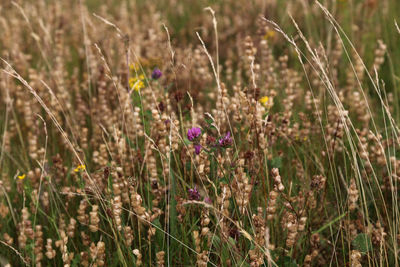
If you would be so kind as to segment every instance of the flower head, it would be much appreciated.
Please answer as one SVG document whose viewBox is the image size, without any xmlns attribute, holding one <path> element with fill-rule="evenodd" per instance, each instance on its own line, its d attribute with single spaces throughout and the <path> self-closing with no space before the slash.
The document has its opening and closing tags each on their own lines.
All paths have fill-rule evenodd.
<svg viewBox="0 0 400 267">
<path fill-rule="evenodd" d="M 200 200 L 200 195 L 198 191 L 196 186 L 192 189 L 188 189 L 189 197 L 190 200 Z"/>
<path fill-rule="evenodd" d="M 156 69 L 155 67 L 151 75 L 152 79 L 156 80 L 160 78 L 162 75 L 162 74 L 161 70 L 156 67 Z"/>
<path fill-rule="evenodd" d="M 198 145 L 194 145 L 195 150 L 195 154 L 198 155 L 200 154 L 202 147 L 201 145 L 197 144 Z"/>
<path fill-rule="evenodd" d="M 220 139 L 218 141 L 219 146 L 223 147 L 227 147 L 231 145 L 232 144 L 232 140 L 230 132 L 228 131 L 226 135 Z"/>
<path fill-rule="evenodd" d="M 189 129 L 187 135 L 188 139 L 191 141 L 192 141 L 201 135 L 201 129 L 197 127 L 192 127 L 194 128 Z"/>
<path fill-rule="evenodd" d="M 262 105 L 265 106 L 266 106 L 267 102 L 268 102 L 269 98 L 268 96 L 265 96 L 263 97 L 259 100 Z"/>
<path fill-rule="evenodd" d="M 74 170 L 74 172 L 78 172 L 82 170 L 85 170 L 86 168 L 86 166 L 84 165 L 81 165 L 77 166 Z"/>
<path fill-rule="evenodd" d="M 24 180 L 26 178 L 26 174 L 21 174 L 23 175 L 19 175 L 18 177 L 20 180 Z"/>
<path fill-rule="evenodd" d="M 131 71 L 138 71 L 140 67 L 140 64 L 135 62 L 135 63 L 130 64 L 129 67 Z"/>
<path fill-rule="evenodd" d="M 275 35 L 275 31 L 271 30 L 268 30 L 264 36 L 263 35 L 263 39 L 267 40 L 275 37 L 276 33 Z"/>
<path fill-rule="evenodd" d="M 210 197 L 205 197 L 204 199 L 204 203 L 205 202 L 209 204 L 212 204 L 212 201 Z"/>
<path fill-rule="evenodd" d="M 134 91 L 139 91 L 141 89 L 145 87 L 143 80 L 144 80 L 144 76 L 142 75 L 138 76 L 140 77 L 133 77 L 129 79 L 129 84 L 130 88 L 136 90 Z"/>
</svg>

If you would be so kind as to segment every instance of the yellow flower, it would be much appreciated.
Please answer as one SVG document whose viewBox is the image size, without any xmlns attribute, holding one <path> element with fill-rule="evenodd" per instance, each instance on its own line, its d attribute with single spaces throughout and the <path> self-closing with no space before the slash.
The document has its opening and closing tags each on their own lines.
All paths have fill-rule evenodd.
<svg viewBox="0 0 400 267">
<path fill-rule="evenodd" d="M 143 69 L 148 67 L 153 64 L 156 64 L 153 62 L 158 62 L 154 60 L 156 59 L 149 58 L 151 59 L 143 58 L 137 58 L 139 59 L 135 62 L 129 65 L 130 69 L 132 72 L 136 72 L 143 68 Z"/>
<path fill-rule="evenodd" d="M 145 85 L 143 81 L 144 80 L 144 76 L 142 75 L 140 75 L 139 78 L 135 77 L 130 78 L 129 81 L 129 86 L 136 91 L 138 91 L 143 88 L 145 87 Z"/>
<path fill-rule="evenodd" d="M 268 96 L 265 96 L 263 97 L 259 100 L 262 105 L 265 106 L 266 106 L 267 102 L 268 102 L 269 98 Z"/>
<path fill-rule="evenodd" d="M 26 174 L 23 174 L 17 177 L 21 180 L 24 180 L 26 178 Z"/>
<path fill-rule="evenodd" d="M 81 165 L 77 166 L 74 170 L 74 172 L 78 172 L 82 170 L 85 170 L 86 168 L 86 166 L 84 165 Z"/>
<path fill-rule="evenodd" d="M 274 38 L 276 33 L 274 33 L 276 32 L 272 30 L 268 30 L 264 36 L 263 38 L 266 40 L 269 39 Z"/>
<path fill-rule="evenodd" d="M 139 63 L 133 63 L 129 65 L 131 71 L 137 71 L 141 68 L 140 67 Z"/>
</svg>

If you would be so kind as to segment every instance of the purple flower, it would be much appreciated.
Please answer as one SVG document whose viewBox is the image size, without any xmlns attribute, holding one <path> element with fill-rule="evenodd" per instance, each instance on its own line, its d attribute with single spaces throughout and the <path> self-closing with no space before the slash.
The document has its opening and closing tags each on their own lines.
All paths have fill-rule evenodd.
<svg viewBox="0 0 400 267">
<path fill-rule="evenodd" d="M 204 199 L 204 203 L 205 202 L 209 204 L 212 204 L 212 202 L 211 198 L 207 197 L 205 197 Z"/>
<path fill-rule="evenodd" d="M 162 74 L 161 70 L 156 67 L 156 69 L 155 67 L 151 75 L 152 79 L 156 80 L 160 78 L 162 75 Z"/>
<path fill-rule="evenodd" d="M 196 187 L 196 186 L 192 189 L 188 189 L 189 197 L 190 200 L 200 200 L 200 195 Z"/>
<path fill-rule="evenodd" d="M 219 138 L 218 144 L 222 147 L 226 147 L 231 145 L 232 144 L 232 140 L 229 130 L 226 135 L 220 139 Z"/>
<path fill-rule="evenodd" d="M 201 145 L 197 144 L 198 145 L 194 145 L 195 150 L 195 154 L 198 155 L 200 154 L 202 147 Z"/>
<path fill-rule="evenodd" d="M 192 141 L 201 135 L 201 129 L 197 127 L 192 127 L 194 128 L 189 129 L 187 135 L 188 139 L 191 141 Z"/>
</svg>

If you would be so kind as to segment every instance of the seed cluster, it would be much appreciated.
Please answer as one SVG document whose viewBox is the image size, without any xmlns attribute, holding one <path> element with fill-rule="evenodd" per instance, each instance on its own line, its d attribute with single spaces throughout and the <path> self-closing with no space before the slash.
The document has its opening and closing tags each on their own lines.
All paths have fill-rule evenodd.
<svg viewBox="0 0 400 267">
<path fill-rule="evenodd" d="M 399 75 L 394 75 L 393 59 L 389 60 L 393 40 L 384 38 L 380 30 L 371 28 L 361 17 L 386 17 L 390 0 L 366 2 L 329 1 L 328 9 L 303 1 L 217 1 L 203 11 L 202 1 L 169 1 L 172 11 L 160 1 L 79 1 L 79 8 L 64 1 L 4 1 L 0 7 L 0 125 L 0 260 L 7 258 L 10 263 L 40 266 L 282 266 L 323 266 L 335 264 L 339 266 L 396 266 L 400 239 L 398 219 L 398 186 L 400 174 L 397 82 Z M 336 10 L 354 13 L 354 25 L 348 25 L 357 44 L 353 50 L 327 12 Z M 313 34 L 310 17 L 330 25 Z M 288 26 L 283 12 L 292 11 L 294 23 Z M 364 47 L 364 40 L 371 39 L 371 32 L 377 40 Z M 271 23 L 269 19 L 279 20 L 284 25 Z M 339 22 L 347 23 L 340 15 Z"/>
</svg>

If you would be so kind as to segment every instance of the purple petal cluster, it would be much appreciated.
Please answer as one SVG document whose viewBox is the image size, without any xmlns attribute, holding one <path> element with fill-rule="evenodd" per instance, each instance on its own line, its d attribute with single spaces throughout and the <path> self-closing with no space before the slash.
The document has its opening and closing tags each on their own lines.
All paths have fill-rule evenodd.
<svg viewBox="0 0 400 267">
<path fill-rule="evenodd" d="M 231 145 L 232 144 L 232 140 L 230 132 L 228 131 L 226 135 L 220 139 L 218 141 L 219 146 L 223 147 L 227 147 Z"/>
<path fill-rule="evenodd" d="M 196 201 L 200 200 L 201 197 L 200 194 L 197 189 L 196 186 L 192 189 L 188 189 L 189 197 L 190 200 L 198 200 Z"/>
<path fill-rule="evenodd" d="M 192 141 L 201 135 L 201 129 L 197 127 L 192 127 L 194 128 L 189 129 L 187 135 L 188 139 L 191 141 Z"/>
<path fill-rule="evenodd" d="M 156 80 L 160 78 L 162 75 L 162 73 L 160 69 L 156 68 L 155 67 L 151 75 L 152 79 Z"/>
<path fill-rule="evenodd" d="M 200 154 L 202 147 L 201 145 L 197 144 L 198 145 L 194 145 L 195 150 L 195 154 L 198 155 Z"/>
<path fill-rule="evenodd" d="M 204 203 L 205 202 L 208 204 L 212 204 L 212 201 L 210 197 L 205 197 L 204 199 Z"/>
</svg>

